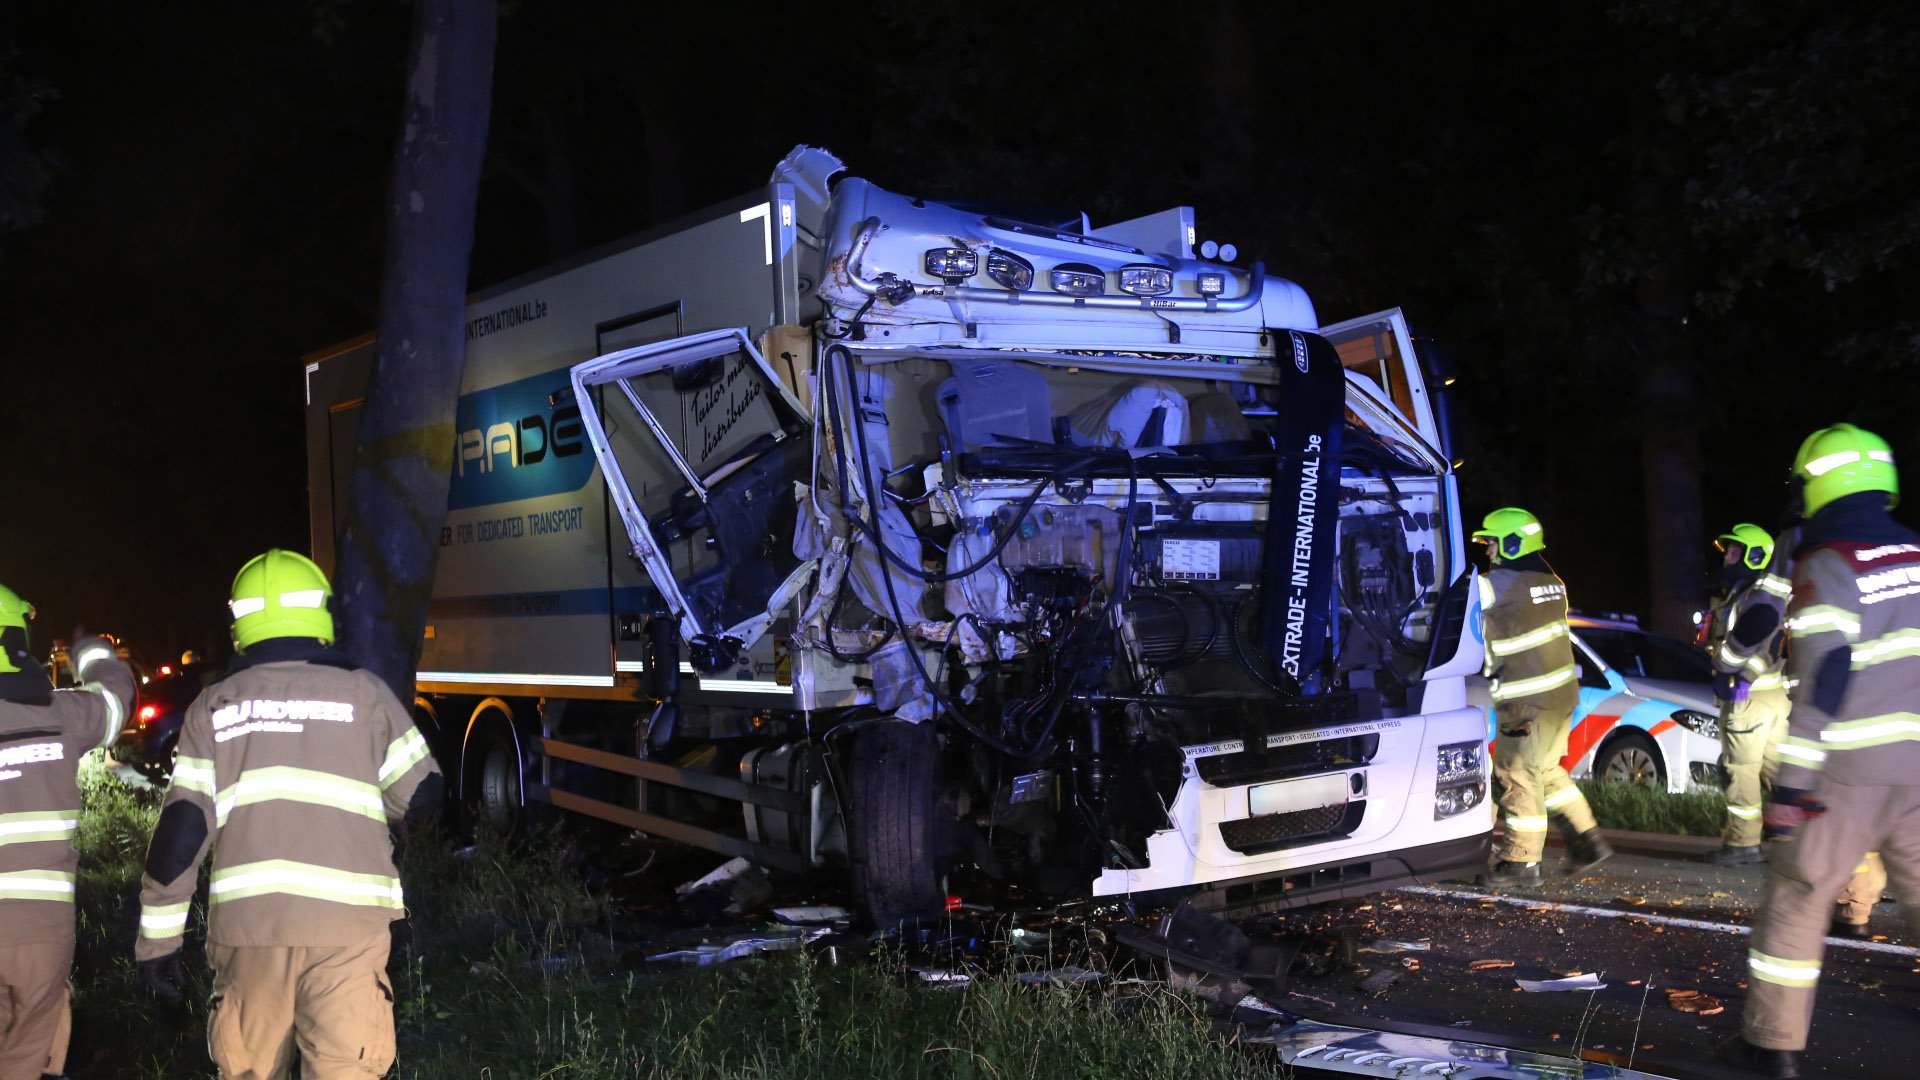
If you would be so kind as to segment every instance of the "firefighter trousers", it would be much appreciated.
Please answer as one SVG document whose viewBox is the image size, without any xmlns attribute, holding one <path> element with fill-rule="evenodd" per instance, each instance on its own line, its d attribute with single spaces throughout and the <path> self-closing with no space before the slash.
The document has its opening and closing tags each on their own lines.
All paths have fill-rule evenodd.
<svg viewBox="0 0 1920 1080">
<path fill-rule="evenodd" d="M 1872 909 L 1884 893 L 1888 882 L 1887 874 L 1879 853 L 1875 851 L 1868 854 L 1855 869 L 1853 876 L 1838 898 L 1835 918 L 1839 921 L 1856 925 L 1864 925 L 1869 921 Z"/>
<path fill-rule="evenodd" d="M 354 945 L 290 947 L 209 945 L 209 958 L 215 974 L 209 1021 L 209 1052 L 223 1080 L 283 1080 L 290 1075 L 297 1054 L 303 1080 L 358 1080 L 385 1075 L 395 1059 L 395 1036 L 391 985 L 386 974 L 391 933 L 384 927 L 376 935 Z"/>
<path fill-rule="evenodd" d="M 1784 688 L 1751 693 L 1745 701 L 1723 703 L 1720 714 L 1721 749 L 1720 764 L 1727 777 L 1727 818 L 1722 840 L 1727 847 L 1749 847 L 1761 844 L 1763 827 L 1763 791 L 1770 786 L 1779 768 L 1778 748 L 1788 732 L 1789 700 Z"/>
<path fill-rule="evenodd" d="M 68 982 L 74 950 L 73 940 L 0 946 L 0 1080 L 38 1080 L 45 1073 L 59 1073 L 64 1067 L 70 1023 Z"/>
<path fill-rule="evenodd" d="M 1909 923 L 1920 932 L 1920 912 L 1906 898 L 1920 896 L 1920 786 L 1853 786 L 1828 783 L 1816 792 L 1828 811 L 1802 824 L 1794 837 L 1778 845 L 1770 860 L 1767 892 L 1749 945 L 1749 992 L 1744 1015 L 1744 1035 L 1754 1046 L 1799 1051 L 1805 1048 L 1828 928 L 1836 901 L 1869 851 L 1878 850 Z"/>
<path fill-rule="evenodd" d="M 1561 816 L 1579 834 L 1597 827 L 1583 794 L 1569 777 L 1561 762 L 1566 752 L 1571 723 L 1571 709 L 1542 710 L 1522 702 L 1497 704 L 1494 770 L 1503 787 L 1500 799 L 1503 835 L 1499 858 L 1509 862 L 1534 863 L 1542 859 L 1550 817 Z"/>
</svg>

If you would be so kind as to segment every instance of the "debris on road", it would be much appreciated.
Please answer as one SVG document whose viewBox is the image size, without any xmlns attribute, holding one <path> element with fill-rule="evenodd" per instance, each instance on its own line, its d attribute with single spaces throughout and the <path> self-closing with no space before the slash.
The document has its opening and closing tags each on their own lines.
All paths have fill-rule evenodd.
<svg viewBox="0 0 1920 1080">
<path fill-rule="evenodd" d="M 778 907 L 771 909 L 772 916 L 781 922 L 791 924 L 813 924 L 847 922 L 851 920 L 853 914 L 846 908 L 835 905 L 807 905 L 803 906 Z"/>
<path fill-rule="evenodd" d="M 1584 973 L 1576 975 L 1548 980 L 1514 980 L 1521 990 L 1528 992 L 1594 991 L 1605 989 L 1607 985 L 1601 982 L 1597 973 Z"/>
<path fill-rule="evenodd" d="M 1477 971 L 1510 969 L 1515 966 L 1514 961 L 1498 959 L 1483 959 L 1469 962 L 1468 971 Z"/>
<path fill-rule="evenodd" d="M 676 887 L 675 892 L 679 902 L 690 910 L 710 916 L 719 914 L 740 915 L 754 910 L 773 898 L 774 888 L 765 871 L 743 858 L 734 858 L 700 878 Z"/>
<path fill-rule="evenodd" d="M 1104 978 L 1104 973 L 1084 968 L 1077 965 L 1069 964 L 1058 968 L 1042 971 L 1019 972 L 1014 974 L 1014 979 L 1022 983 L 1032 985 L 1043 985 L 1057 983 L 1080 983 L 1094 981 Z"/>
<path fill-rule="evenodd" d="M 1382 995 L 1393 985 L 1403 977 L 1401 972 L 1388 970 L 1375 973 L 1361 981 L 1358 988 L 1362 991 L 1377 997 Z"/>
<path fill-rule="evenodd" d="M 704 942 L 697 946 L 650 955 L 647 960 L 658 962 L 675 962 L 697 966 L 708 966 L 729 961 L 753 954 L 783 951 L 799 947 L 830 932 L 825 927 L 779 927 L 762 932 L 737 935 L 720 942 Z"/>
<path fill-rule="evenodd" d="M 1426 939 L 1415 941 L 1402 941 L 1390 939 L 1380 939 L 1357 948 L 1359 953 L 1370 953 L 1387 954 L 1418 951 L 1430 951 L 1432 947 L 1431 941 Z"/>
<path fill-rule="evenodd" d="M 1621 895 L 1616 897 L 1616 901 L 1625 904 L 1637 906 L 1645 905 L 1648 901 L 1644 896 L 1632 895 Z"/>
<path fill-rule="evenodd" d="M 1703 1016 L 1717 1015 L 1724 1012 L 1724 1007 L 1720 1000 L 1697 990 L 1682 989 L 1668 991 L 1669 1004 L 1675 1011 Z"/>
</svg>

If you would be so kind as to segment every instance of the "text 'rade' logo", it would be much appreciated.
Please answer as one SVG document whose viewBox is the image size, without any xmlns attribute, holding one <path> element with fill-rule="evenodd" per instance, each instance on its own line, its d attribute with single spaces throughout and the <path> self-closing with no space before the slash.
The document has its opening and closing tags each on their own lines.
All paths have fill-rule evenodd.
<svg viewBox="0 0 1920 1080">
<path fill-rule="evenodd" d="M 450 510 L 577 491 L 591 478 L 594 461 L 587 448 L 579 407 L 562 396 L 569 390 L 568 371 L 564 369 L 469 394 L 460 399 L 456 417 L 455 467 L 450 492 Z"/>
</svg>

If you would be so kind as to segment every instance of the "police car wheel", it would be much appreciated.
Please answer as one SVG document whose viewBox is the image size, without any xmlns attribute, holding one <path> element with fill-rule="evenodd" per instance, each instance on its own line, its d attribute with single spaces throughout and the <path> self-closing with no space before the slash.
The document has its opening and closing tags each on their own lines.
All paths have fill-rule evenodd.
<svg viewBox="0 0 1920 1080">
<path fill-rule="evenodd" d="M 1594 767 L 1594 776 L 1603 781 L 1629 784 L 1663 791 L 1667 786 L 1657 747 L 1650 739 L 1635 732 L 1627 732 L 1617 736 L 1604 747 Z"/>
</svg>

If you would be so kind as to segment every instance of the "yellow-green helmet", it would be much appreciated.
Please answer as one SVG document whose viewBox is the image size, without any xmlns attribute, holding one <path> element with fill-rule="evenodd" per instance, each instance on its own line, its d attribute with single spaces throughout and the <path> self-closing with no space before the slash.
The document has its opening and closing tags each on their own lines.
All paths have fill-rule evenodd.
<svg viewBox="0 0 1920 1080">
<path fill-rule="evenodd" d="M 1741 561 L 1744 566 L 1754 569 L 1764 568 L 1770 562 L 1775 540 L 1766 529 L 1751 523 L 1739 523 L 1715 539 L 1716 546 L 1724 553 L 1729 545 L 1736 544 L 1743 546 Z"/>
<path fill-rule="evenodd" d="M 1794 461 L 1793 471 L 1803 482 L 1804 513 L 1810 516 L 1835 499 L 1865 491 L 1885 492 L 1889 509 L 1898 501 L 1897 471 L 1889 444 L 1879 436 L 1850 424 L 1841 423 L 1816 431 L 1803 442 Z"/>
<path fill-rule="evenodd" d="M 1529 511 L 1514 506 L 1495 510 L 1486 515 L 1482 528 L 1472 534 L 1474 540 L 1489 541 L 1500 558 L 1512 559 L 1544 549 L 1543 530 L 1537 518 Z"/>
<path fill-rule="evenodd" d="M 242 651 L 263 640 L 278 638 L 309 638 L 331 643 L 334 638 L 334 624 L 327 603 L 332 591 L 325 575 L 310 559 L 290 551 L 275 548 L 247 562 L 234 578 L 229 606 L 233 617 L 232 636 L 237 649 Z"/>
<path fill-rule="evenodd" d="M 0 673 L 15 673 L 24 670 L 23 665 L 30 661 L 31 655 L 26 623 L 34 616 L 34 608 L 6 586 L 0 584 Z"/>
</svg>

